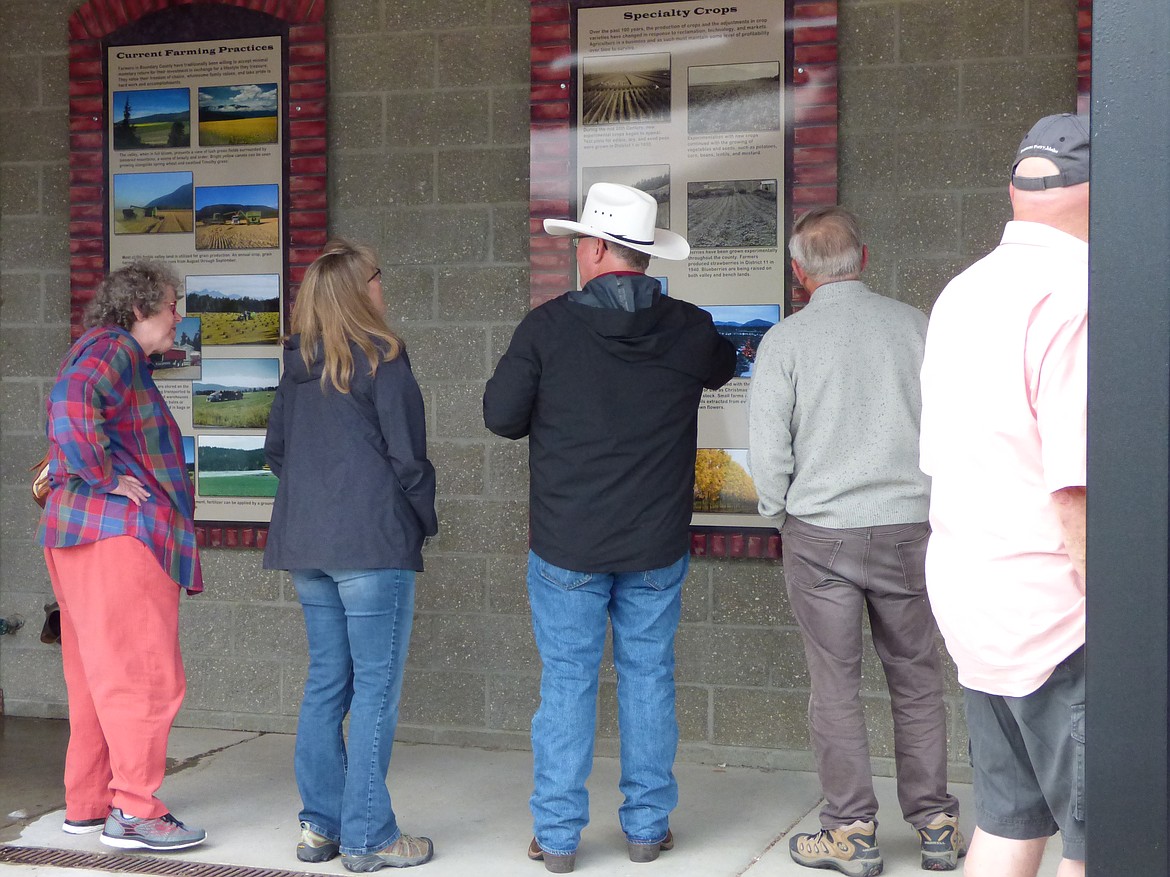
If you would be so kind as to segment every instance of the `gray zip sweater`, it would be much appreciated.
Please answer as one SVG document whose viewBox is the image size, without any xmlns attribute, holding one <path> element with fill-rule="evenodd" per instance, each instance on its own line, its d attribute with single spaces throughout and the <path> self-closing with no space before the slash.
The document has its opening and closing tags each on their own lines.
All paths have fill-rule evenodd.
<svg viewBox="0 0 1170 877">
<path fill-rule="evenodd" d="M 917 466 L 921 407 L 920 374 L 928 319 L 916 308 L 874 293 L 860 281 L 841 281 L 819 287 L 803 310 L 773 326 L 761 343 L 751 381 L 749 401 L 750 470 L 759 495 L 759 512 L 780 528 L 788 513 L 815 525 L 831 528 L 851 528 L 926 521 L 928 514 L 929 480 Z"/>
</svg>

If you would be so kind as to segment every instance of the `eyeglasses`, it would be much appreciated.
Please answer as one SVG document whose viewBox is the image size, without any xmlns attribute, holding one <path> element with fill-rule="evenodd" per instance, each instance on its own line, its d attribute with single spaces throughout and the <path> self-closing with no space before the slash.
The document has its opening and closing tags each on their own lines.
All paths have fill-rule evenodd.
<svg viewBox="0 0 1170 877">
<path fill-rule="evenodd" d="M 381 277 L 382 273 L 382 270 L 379 266 L 367 282 L 372 282 L 377 279 Z"/>
<path fill-rule="evenodd" d="M 178 315 L 177 306 L 177 300 L 167 303 L 173 317 Z"/>
<path fill-rule="evenodd" d="M 604 244 L 604 239 L 601 239 L 594 236 L 584 235 L 573 235 L 568 238 L 573 249 L 576 249 L 579 244 L 583 241 L 601 240 Z"/>
</svg>

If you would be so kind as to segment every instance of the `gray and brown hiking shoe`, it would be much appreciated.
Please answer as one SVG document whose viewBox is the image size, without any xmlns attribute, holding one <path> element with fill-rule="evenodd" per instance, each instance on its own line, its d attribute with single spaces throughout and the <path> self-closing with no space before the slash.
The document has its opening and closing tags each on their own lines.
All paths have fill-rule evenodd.
<svg viewBox="0 0 1170 877">
<path fill-rule="evenodd" d="M 793 836 L 790 841 L 790 855 L 795 862 L 806 867 L 836 870 L 852 877 L 876 877 L 883 872 L 883 862 L 876 840 L 876 824 L 872 821 L 859 821 L 847 826 L 823 830 L 812 834 L 804 833 Z"/>
<path fill-rule="evenodd" d="M 939 813 L 924 827 L 918 830 L 921 843 L 921 866 L 923 870 L 934 871 L 951 871 L 957 869 L 958 859 L 966 855 L 967 845 L 964 836 L 959 828 L 957 818 L 945 813 Z"/>
</svg>

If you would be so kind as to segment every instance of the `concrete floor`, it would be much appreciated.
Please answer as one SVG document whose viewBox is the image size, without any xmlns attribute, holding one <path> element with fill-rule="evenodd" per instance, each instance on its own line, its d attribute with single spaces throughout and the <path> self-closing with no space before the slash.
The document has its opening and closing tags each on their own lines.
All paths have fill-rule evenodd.
<svg viewBox="0 0 1170 877">
<path fill-rule="evenodd" d="M 670 877 L 806 877 L 818 872 L 795 866 L 786 851 L 789 833 L 816 829 L 820 790 L 814 774 L 680 764 L 675 768 L 680 784 L 680 805 L 671 819 L 677 846 L 651 866 L 631 865 L 616 821 L 618 768 L 615 759 L 598 757 L 590 784 L 593 822 L 584 833 L 575 872 L 620 877 L 653 874 Z M 338 860 L 321 865 L 304 865 L 295 859 L 299 800 L 291 770 L 293 738 L 287 735 L 175 728 L 168 753 L 173 766 L 160 794 L 180 819 L 207 829 L 208 843 L 170 856 L 187 861 L 228 864 L 346 875 Z M 531 753 L 398 743 L 388 780 L 403 830 L 432 837 L 437 855 L 420 873 L 436 877 L 538 877 L 545 869 L 524 857 L 532 831 L 527 805 L 531 771 Z M 67 731 L 64 721 L 0 718 L 0 843 L 106 853 L 96 834 L 78 837 L 64 834 L 60 767 Z M 894 782 L 880 777 L 876 782 L 884 820 L 878 836 L 889 877 L 921 875 L 915 834 L 898 818 Z M 80 869 L 8 865 L 44 877 L 76 877 Z M 1054 876 L 1060 847 L 1053 839 L 1041 875 Z M 964 807 L 970 804 L 970 787 L 953 787 Z M 962 823 L 969 833 L 971 819 L 965 813 Z"/>
</svg>

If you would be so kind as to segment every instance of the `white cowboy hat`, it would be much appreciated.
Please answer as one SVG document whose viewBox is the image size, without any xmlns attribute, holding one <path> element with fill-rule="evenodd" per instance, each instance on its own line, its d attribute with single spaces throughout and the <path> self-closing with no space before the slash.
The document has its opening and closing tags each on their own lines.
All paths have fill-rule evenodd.
<svg viewBox="0 0 1170 877">
<path fill-rule="evenodd" d="M 590 186 L 579 222 L 561 219 L 544 219 L 544 229 L 549 235 L 560 236 L 577 234 L 609 240 L 650 255 L 673 260 L 687 259 L 691 247 L 682 236 L 667 230 L 655 228 L 658 205 L 654 198 L 639 189 L 619 184 L 600 182 Z"/>
</svg>

